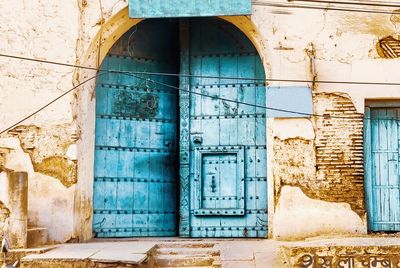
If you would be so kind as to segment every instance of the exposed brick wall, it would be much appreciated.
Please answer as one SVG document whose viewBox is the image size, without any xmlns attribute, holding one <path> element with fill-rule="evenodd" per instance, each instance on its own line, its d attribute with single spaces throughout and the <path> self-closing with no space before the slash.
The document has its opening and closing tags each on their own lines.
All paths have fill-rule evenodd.
<svg viewBox="0 0 400 268">
<path fill-rule="evenodd" d="M 331 117 L 321 117 L 315 118 L 315 141 L 296 138 L 281 140 L 275 136 L 274 141 L 274 159 L 275 205 L 279 198 L 281 188 L 285 185 L 298 186 L 309 198 L 332 202 L 344 202 L 350 204 L 352 210 L 362 217 L 365 213 L 363 175 L 363 115 L 357 112 L 350 98 L 344 95 L 324 93 L 316 93 L 314 97 L 314 112 L 318 114 L 330 115 Z"/>
<path fill-rule="evenodd" d="M 351 207 L 357 214 L 361 216 L 365 214 L 363 175 L 363 115 L 357 112 L 350 98 L 345 95 L 319 93 L 314 96 L 314 113 L 330 115 L 330 117 L 320 117 L 316 119 L 316 138 L 315 142 L 316 154 L 316 163 L 317 175 L 316 182 L 319 186 L 318 195 L 321 199 L 334 202 L 344 202 L 349 203 Z"/>
</svg>

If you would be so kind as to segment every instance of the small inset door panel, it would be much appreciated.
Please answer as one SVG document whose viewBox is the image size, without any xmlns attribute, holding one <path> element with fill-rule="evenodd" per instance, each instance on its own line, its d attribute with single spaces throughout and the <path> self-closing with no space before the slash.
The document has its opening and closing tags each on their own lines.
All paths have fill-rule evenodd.
<svg viewBox="0 0 400 268">
<path fill-rule="evenodd" d="M 194 215 L 219 215 L 223 216 L 238 215 L 244 215 L 244 150 L 241 146 L 236 149 L 227 149 L 217 150 L 196 148 L 195 153 L 195 188 L 196 199 L 194 210 Z"/>
</svg>

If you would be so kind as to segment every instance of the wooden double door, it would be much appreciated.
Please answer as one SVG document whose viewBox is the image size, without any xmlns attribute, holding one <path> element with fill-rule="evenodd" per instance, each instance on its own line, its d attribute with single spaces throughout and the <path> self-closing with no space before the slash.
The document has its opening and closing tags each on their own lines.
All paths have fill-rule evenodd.
<svg viewBox="0 0 400 268">
<path fill-rule="evenodd" d="M 264 72 L 260 58 L 255 48 L 242 32 L 232 25 L 219 19 L 145 20 L 123 35 L 110 50 L 101 67 L 107 74 L 98 78 L 96 90 L 96 119 L 93 213 L 93 232 L 96 237 L 172 236 L 206 237 L 265 237 L 267 233 L 267 181 L 265 88 L 264 81 L 255 79 L 264 77 Z"/>
</svg>

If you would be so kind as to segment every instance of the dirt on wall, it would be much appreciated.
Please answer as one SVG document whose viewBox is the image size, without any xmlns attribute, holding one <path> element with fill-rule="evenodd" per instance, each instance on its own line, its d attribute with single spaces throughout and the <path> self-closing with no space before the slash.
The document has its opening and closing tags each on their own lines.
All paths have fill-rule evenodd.
<svg viewBox="0 0 400 268">
<path fill-rule="evenodd" d="M 281 140 L 275 136 L 274 141 L 274 159 L 275 197 L 278 201 L 281 187 L 287 185 L 299 187 L 310 198 L 333 202 L 344 202 L 349 204 L 353 210 L 361 217 L 365 215 L 363 169 L 363 115 L 357 112 L 351 100 L 347 95 L 331 93 L 315 93 L 314 98 L 314 113 L 326 116 L 315 118 L 315 141 L 298 138 Z"/>
<path fill-rule="evenodd" d="M 0 201 L 0 241 L 3 237 L 4 233 L 5 223 L 10 214 L 10 212 L 8 208 Z"/>
<path fill-rule="evenodd" d="M 19 137 L 21 147 L 25 153 L 28 153 L 31 159 L 34 171 L 53 177 L 59 180 L 64 186 L 69 187 L 77 182 L 77 164 L 76 160 L 69 159 L 66 155 L 70 145 L 75 143 L 78 137 L 76 131 L 68 124 L 63 124 L 41 128 L 32 125 L 26 126 L 19 126 L 9 132 L 10 135 Z"/>
</svg>

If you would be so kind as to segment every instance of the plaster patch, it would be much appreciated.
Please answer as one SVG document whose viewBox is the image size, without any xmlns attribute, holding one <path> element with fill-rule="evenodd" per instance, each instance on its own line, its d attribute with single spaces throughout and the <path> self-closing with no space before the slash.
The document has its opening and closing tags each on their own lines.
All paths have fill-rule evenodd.
<svg viewBox="0 0 400 268">
<path fill-rule="evenodd" d="M 49 236 L 50 243 L 55 242 L 61 243 L 66 241 L 72 236 L 73 222 L 74 215 L 73 214 L 74 186 L 67 188 L 59 181 L 49 176 L 44 175 L 40 173 L 34 173 L 30 175 L 28 182 L 29 184 L 28 217 L 30 225 L 43 227 L 47 228 Z"/>
<path fill-rule="evenodd" d="M 309 119 L 302 118 L 284 119 L 279 119 L 277 118 L 273 120 L 273 130 L 274 136 L 279 138 L 279 139 L 283 140 L 291 138 L 301 138 L 311 140 L 315 138 L 315 135 L 312 123 Z"/>
<path fill-rule="evenodd" d="M 51 176 L 59 180 L 67 187 L 69 187 L 77 181 L 77 161 L 69 159 L 67 156 L 67 152 L 71 144 L 74 144 L 77 137 L 76 129 L 69 124 L 64 124 L 40 128 L 32 125 L 28 126 L 19 126 L 9 132 L 10 134 L 18 137 L 22 148 L 25 153 L 29 154 L 33 167 L 34 171 L 43 173 L 43 174 Z"/>
<path fill-rule="evenodd" d="M 2 138 L 0 141 L 0 163 L 3 162 L 3 168 L 0 167 L 1 171 L 13 170 L 14 171 L 20 171 L 33 172 L 33 168 L 32 165 L 31 160 L 28 153 L 24 152 L 21 147 L 20 142 L 18 138 Z"/>
<path fill-rule="evenodd" d="M 53 156 L 45 159 L 39 163 L 33 165 L 35 170 L 36 171 L 46 175 L 54 177 L 60 180 L 65 187 L 69 187 L 74 184 L 75 184 L 77 180 L 77 176 L 76 172 L 77 168 L 76 161 L 72 161 L 64 157 L 57 156 Z"/>
<path fill-rule="evenodd" d="M 316 161 L 314 150 L 314 142 L 312 141 L 299 138 L 294 138 L 281 140 L 275 136 L 273 147 L 273 156 L 274 162 L 273 175 L 275 186 L 274 188 L 275 204 L 280 195 L 281 187 L 285 185 L 293 185 L 303 187 L 310 196 L 318 196 L 318 184 L 315 183 L 316 173 L 315 165 Z"/>
<path fill-rule="evenodd" d="M 72 160 L 77 160 L 77 145 L 75 144 L 71 144 L 68 148 L 66 154 L 67 157 Z"/>
<path fill-rule="evenodd" d="M 351 209 L 350 205 L 343 203 L 334 203 L 311 199 L 304 194 L 299 187 L 283 186 L 275 213 L 273 226 L 274 230 L 274 238 L 282 240 L 293 240 L 302 239 L 315 236 L 328 235 L 359 234 L 366 234 L 366 225 L 360 217 Z"/>
<path fill-rule="evenodd" d="M 0 199 L 0 239 L 2 239 L 3 238 L 7 219 L 8 219 L 10 215 L 10 211 Z"/>
</svg>

